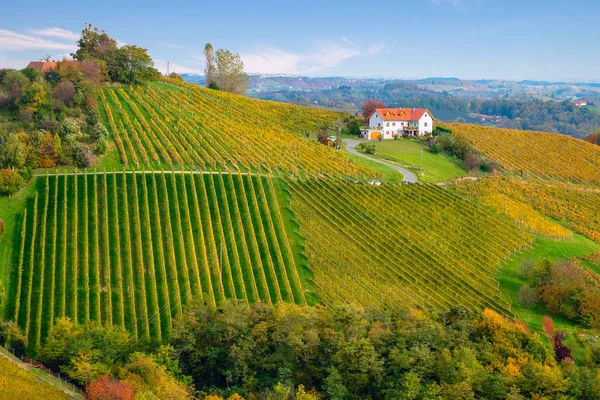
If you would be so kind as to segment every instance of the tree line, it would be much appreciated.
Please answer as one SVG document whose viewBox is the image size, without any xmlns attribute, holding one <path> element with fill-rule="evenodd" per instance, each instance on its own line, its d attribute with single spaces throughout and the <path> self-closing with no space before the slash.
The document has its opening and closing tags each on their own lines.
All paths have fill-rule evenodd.
<svg viewBox="0 0 600 400">
<path fill-rule="evenodd" d="M 112 392 L 117 399 L 152 398 L 188 399 L 193 397 L 209 399 L 380 399 L 588 399 L 600 397 L 600 383 L 596 370 L 600 364 L 600 357 L 588 357 L 583 366 L 576 366 L 559 333 L 554 339 L 555 347 L 550 351 L 538 333 L 531 334 L 521 322 L 512 322 L 491 310 L 475 313 L 463 307 L 456 307 L 446 312 L 436 312 L 417 309 L 402 309 L 386 312 L 375 309 L 367 310 L 348 305 L 333 307 L 302 307 L 289 304 L 269 305 L 259 302 L 251 305 L 230 301 L 217 308 L 195 303 L 175 320 L 169 346 L 152 347 L 147 343 L 134 341 L 126 331 L 92 322 L 80 325 L 66 318 L 58 319 L 37 356 L 45 365 L 66 374 L 87 389 L 90 399 L 103 399 Z M 16 324 L 10 322 L 0 325 L 0 342 L 10 348 L 22 351 L 24 338 Z"/>
</svg>

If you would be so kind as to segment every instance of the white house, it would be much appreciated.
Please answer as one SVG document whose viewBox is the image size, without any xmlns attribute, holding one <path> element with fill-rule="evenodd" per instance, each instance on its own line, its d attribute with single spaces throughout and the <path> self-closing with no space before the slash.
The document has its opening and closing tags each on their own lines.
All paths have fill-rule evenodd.
<svg viewBox="0 0 600 400">
<path fill-rule="evenodd" d="M 421 136 L 427 133 L 431 133 L 433 129 L 433 124 L 434 118 L 429 110 L 416 108 L 377 108 L 368 118 L 368 127 L 361 128 L 364 139 L 373 140 L 381 138 L 386 139 L 392 139 L 397 136 Z"/>
</svg>

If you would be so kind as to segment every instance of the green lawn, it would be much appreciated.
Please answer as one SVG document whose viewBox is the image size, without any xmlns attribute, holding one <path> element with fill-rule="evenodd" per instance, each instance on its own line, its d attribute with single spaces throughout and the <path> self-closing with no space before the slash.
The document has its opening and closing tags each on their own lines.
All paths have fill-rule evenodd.
<svg viewBox="0 0 600 400">
<path fill-rule="evenodd" d="M 426 182 L 444 182 L 458 177 L 467 176 L 466 171 L 443 155 L 430 153 L 426 148 L 423 148 L 423 175 L 420 175 L 420 161 L 422 145 L 415 140 L 407 139 L 401 139 L 397 140 L 384 140 L 380 142 L 372 142 L 376 148 L 376 153 L 374 157 L 382 159 L 406 168 L 416 173 L 421 181 Z"/>
<path fill-rule="evenodd" d="M 583 236 L 574 234 L 572 239 L 560 242 L 547 238 L 536 236 L 534 246 L 514 257 L 498 269 L 497 276 L 502 292 L 512 305 L 511 311 L 515 313 L 516 318 L 524 322 L 532 332 L 543 332 L 542 319 L 545 314 L 551 316 L 557 329 L 562 329 L 568 332 L 580 332 L 586 331 L 572 321 L 550 312 L 541 304 L 528 307 L 521 305 L 518 299 L 518 292 L 520 287 L 526 283 L 520 271 L 520 265 L 526 260 L 538 260 L 542 258 L 549 258 L 555 260 L 565 260 L 589 254 L 600 250 L 600 245 Z M 568 343 L 573 350 L 578 362 L 580 362 L 583 355 L 582 345 L 575 335 L 571 335 Z"/>
<path fill-rule="evenodd" d="M 367 180 L 369 179 L 376 178 L 384 183 L 394 184 L 398 184 L 403 182 L 404 176 L 399 172 L 389 167 L 364 158 L 345 152 L 345 156 L 354 161 L 355 163 L 374 170 L 373 176 L 366 176 L 359 178 Z"/>
</svg>

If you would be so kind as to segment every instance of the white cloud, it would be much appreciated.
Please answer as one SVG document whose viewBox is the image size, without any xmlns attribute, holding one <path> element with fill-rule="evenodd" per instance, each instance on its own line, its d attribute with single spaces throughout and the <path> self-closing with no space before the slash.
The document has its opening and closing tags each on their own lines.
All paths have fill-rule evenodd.
<svg viewBox="0 0 600 400">
<path fill-rule="evenodd" d="M 192 49 L 192 47 L 187 45 L 178 44 L 163 42 L 162 42 L 158 44 L 160 45 L 160 46 L 173 49 Z"/>
<path fill-rule="evenodd" d="M 81 34 L 67 30 L 56 27 L 52 28 L 45 28 L 41 29 L 31 30 L 29 32 L 38 36 L 46 36 L 67 39 L 75 41 L 79 40 Z"/>
<path fill-rule="evenodd" d="M 370 46 L 367 51 L 367 54 L 373 56 L 373 55 L 377 55 L 382 53 L 386 47 L 384 44 L 374 44 Z"/>
<path fill-rule="evenodd" d="M 197 68 L 191 68 L 184 66 L 178 64 L 173 62 L 169 62 L 169 72 L 175 72 L 181 74 L 187 73 L 190 74 L 202 74 L 204 70 Z M 154 64 L 155 68 L 159 70 L 161 74 L 165 74 L 167 67 L 167 60 L 154 60 Z"/>
<path fill-rule="evenodd" d="M 429 0 L 435 5 L 449 4 L 453 7 L 459 10 L 464 11 L 470 6 L 479 0 Z"/>
<path fill-rule="evenodd" d="M 257 49 L 257 50 L 241 54 L 245 71 L 251 73 L 270 73 L 275 74 L 279 73 L 288 74 L 311 74 L 329 69 L 338 65 L 347 60 L 361 55 L 362 53 L 353 42 L 344 37 L 340 37 L 343 44 L 338 41 L 323 42 L 311 51 L 303 52 L 293 52 L 266 46 Z"/>
<path fill-rule="evenodd" d="M 0 47 L 4 50 L 22 51 L 27 50 L 63 50 L 72 51 L 76 50 L 76 44 L 69 44 L 61 43 L 33 36 L 21 34 L 6 30 L 0 30 Z"/>
</svg>

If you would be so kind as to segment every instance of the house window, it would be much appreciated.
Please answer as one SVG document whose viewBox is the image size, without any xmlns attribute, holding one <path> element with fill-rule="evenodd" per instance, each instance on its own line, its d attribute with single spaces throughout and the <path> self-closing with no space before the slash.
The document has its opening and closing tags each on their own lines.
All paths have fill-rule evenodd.
<svg viewBox="0 0 600 400">
<path fill-rule="evenodd" d="M 395 122 L 391 124 L 393 125 L 391 126 L 394 126 L 395 128 L 396 124 Z"/>
<path fill-rule="evenodd" d="M 390 122 L 386 123 L 386 127 L 389 127 L 389 123 Z"/>
<path fill-rule="evenodd" d="M 425 121 L 424 126 L 427 127 L 427 122 L 426 123 Z"/>
<path fill-rule="evenodd" d="M 404 126 L 404 122 L 403 123 L 402 121 L 401 126 Z"/>
</svg>

